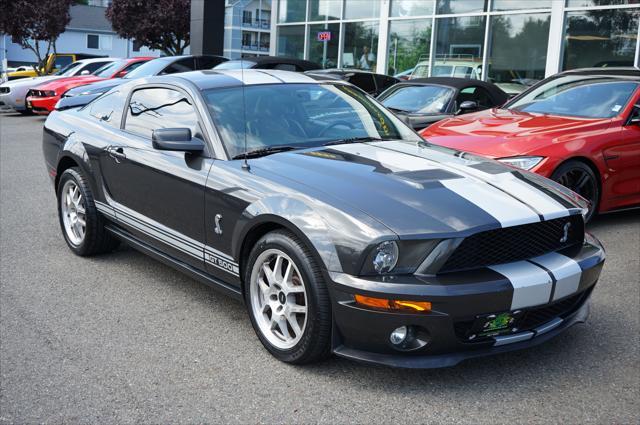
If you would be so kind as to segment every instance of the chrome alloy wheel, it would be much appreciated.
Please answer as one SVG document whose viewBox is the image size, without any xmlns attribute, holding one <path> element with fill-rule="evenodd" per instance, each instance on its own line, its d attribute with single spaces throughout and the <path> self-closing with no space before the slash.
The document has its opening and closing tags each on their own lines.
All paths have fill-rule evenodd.
<svg viewBox="0 0 640 425">
<path fill-rule="evenodd" d="M 73 245 L 80 245 L 84 240 L 86 232 L 86 210 L 83 197 L 79 187 L 73 180 L 66 181 L 62 190 L 60 200 L 61 212 L 64 225 L 64 229 L 68 238 Z"/>
<path fill-rule="evenodd" d="M 277 249 L 268 249 L 261 253 L 254 264 L 251 275 L 250 288 L 251 307 L 256 321 L 263 336 L 274 346 L 279 349 L 288 349 L 293 347 L 300 341 L 305 329 L 308 314 L 306 289 L 301 275 L 297 267 L 288 255 Z"/>
</svg>

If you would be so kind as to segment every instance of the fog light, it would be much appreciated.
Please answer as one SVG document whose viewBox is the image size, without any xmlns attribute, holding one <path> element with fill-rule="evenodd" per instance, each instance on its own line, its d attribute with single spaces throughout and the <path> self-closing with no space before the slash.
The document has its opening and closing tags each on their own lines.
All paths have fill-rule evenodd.
<svg viewBox="0 0 640 425">
<path fill-rule="evenodd" d="M 402 326 L 398 328 L 391 332 L 390 337 L 391 344 L 398 345 L 402 344 L 405 340 L 408 334 L 408 330 L 407 326 Z"/>
</svg>

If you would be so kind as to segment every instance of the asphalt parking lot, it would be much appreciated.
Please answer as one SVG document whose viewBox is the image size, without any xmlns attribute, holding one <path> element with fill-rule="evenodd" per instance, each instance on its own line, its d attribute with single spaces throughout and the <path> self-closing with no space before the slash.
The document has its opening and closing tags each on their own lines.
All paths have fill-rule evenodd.
<svg viewBox="0 0 640 425">
<path fill-rule="evenodd" d="M 87 259 L 74 256 L 62 240 L 56 214 L 55 197 L 42 160 L 41 141 L 42 118 L 0 112 L 0 423 L 66 422 L 105 423 L 223 422 L 228 423 L 318 422 L 345 423 L 385 422 L 478 423 L 639 423 L 640 412 L 640 211 L 630 211 L 598 217 L 588 229 L 602 240 L 609 256 L 593 297 L 590 322 L 572 328 L 562 336 L 530 350 L 468 361 L 450 369 L 413 371 L 371 367 L 336 358 L 315 366 L 295 367 L 278 362 L 262 348 L 241 304 L 125 246 L 112 254 Z"/>
</svg>

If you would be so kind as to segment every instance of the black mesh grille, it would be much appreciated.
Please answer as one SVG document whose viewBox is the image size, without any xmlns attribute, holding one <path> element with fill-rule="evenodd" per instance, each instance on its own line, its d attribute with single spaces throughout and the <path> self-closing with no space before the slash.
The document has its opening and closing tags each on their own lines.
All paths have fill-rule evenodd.
<svg viewBox="0 0 640 425">
<path fill-rule="evenodd" d="M 581 215 L 573 215 L 566 217 L 534 223 L 486 231 L 475 234 L 464 239 L 440 270 L 442 272 L 458 271 L 523 260 L 582 244 L 584 236 L 584 223 Z M 567 223 L 571 224 L 568 230 L 567 238 L 563 242 L 564 228 Z"/>
<path fill-rule="evenodd" d="M 517 323 L 517 327 L 522 331 L 531 330 L 540 326 L 558 317 L 564 318 L 576 311 L 579 308 L 590 293 L 592 288 L 582 292 L 583 293 L 576 294 L 554 303 L 539 307 L 525 310 L 523 317 Z M 464 321 L 459 321 L 454 324 L 454 329 L 457 336 L 463 341 L 468 342 L 470 332 L 475 320 L 466 320 Z M 491 337 L 473 339 L 473 342 L 478 342 Z"/>
<path fill-rule="evenodd" d="M 10 90 L 9 87 L 0 87 L 0 94 L 4 94 L 9 93 Z"/>
</svg>

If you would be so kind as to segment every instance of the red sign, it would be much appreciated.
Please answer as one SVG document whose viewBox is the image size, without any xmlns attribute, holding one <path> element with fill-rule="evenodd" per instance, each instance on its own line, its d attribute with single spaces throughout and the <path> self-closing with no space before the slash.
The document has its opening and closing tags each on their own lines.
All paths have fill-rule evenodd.
<svg viewBox="0 0 640 425">
<path fill-rule="evenodd" d="M 323 42 L 327 42 L 331 40 L 331 32 L 329 31 L 322 31 L 317 33 L 317 41 Z"/>
</svg>

